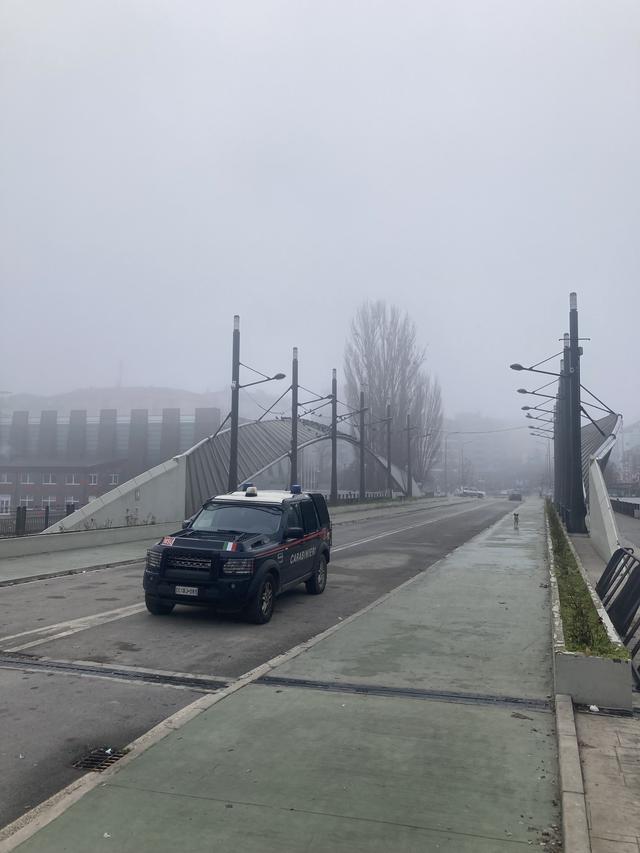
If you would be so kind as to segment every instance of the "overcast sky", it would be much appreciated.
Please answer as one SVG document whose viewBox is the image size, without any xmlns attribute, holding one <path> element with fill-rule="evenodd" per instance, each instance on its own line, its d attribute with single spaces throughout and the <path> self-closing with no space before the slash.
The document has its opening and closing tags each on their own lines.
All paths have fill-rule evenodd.
<svg viewBox="0 0 640 853">
<path fill-rule="evenodd" d="M 301 382 L 326 391 L 332 366 L 340 367 L 350 318 L 361 299 L 386 298 L 411 312 L 442 386 L 447 414 L 469 409 L 515 419 L 523 400 L 512 391 L 529 380 L 507 369 L 512 360 L 531 364 L 561 349 L 557 340 L 567 328 L 568 291 L 578 291 L 584 342 L 583 381 L 630 421 L 640 416 L 638 345 L 640 310 L 640 6 L 631 0 L 414 0 L 280 0 L 174 0 L 0 0 L 0 271 L 1 277 L 0 390 L 55 392 L 86 385 L 114 385 L 122 359 L 125 383 L 218 390 L 229 383 L 232 316 L 241 314 L 244 360 L 264 371 L 289 371 L 291 346 L 301 348 Z"/>
</svg>

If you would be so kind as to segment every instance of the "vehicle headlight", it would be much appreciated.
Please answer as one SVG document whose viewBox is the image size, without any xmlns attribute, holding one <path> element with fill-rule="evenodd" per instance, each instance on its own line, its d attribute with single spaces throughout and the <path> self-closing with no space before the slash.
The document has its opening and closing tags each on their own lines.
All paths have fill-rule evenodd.
<svg viewBox="0 0 640 853">
<path fill-rule="evenodd" d="M 244 575 L 244 576 L 252 574 L 254 569 L 254 559 L 229 559 L 224 565 L 224 573 L 228 576 L 237 576 Z"/>
<path fill-rule="evenodd" d="M 152 570 L 157 570 L 160 566 L 162 556 L 160 552 L 149 550 L 148 549 L 147 554 L 146 565 L 147 569 Z"/>
</svg>

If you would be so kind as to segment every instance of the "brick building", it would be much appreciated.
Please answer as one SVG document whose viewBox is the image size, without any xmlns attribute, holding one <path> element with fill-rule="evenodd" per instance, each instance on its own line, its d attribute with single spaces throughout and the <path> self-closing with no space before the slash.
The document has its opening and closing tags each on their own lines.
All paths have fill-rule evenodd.
<svg viewBox="0 0 640 853">
<path fill-rule="evenodd" d="M 0 516 L 14 514 L 16 506 L 26 506 L 28 510 L 41 510 L 48 506 L 53 511 L 62 511 L 69 503 L 78 508 L 146 470 L 186 450 L 215 431 L 221 422 L 218 408 L 196 408 L 194 414 L 184 416 L 179 408 L 164 408 L 161 415 L 149 415 L 148 409 L 134 409 L 125 415 L 119 415 L 117 409 L 102 409 L 97 417 L 87 417 L 87 410 L 72 410 L 67 417 L 59 417 L 57 411 L 42 411 L 39 417 L 32 417 L 28 411 L 15 411 L 0 421 Z"/>
</svg>

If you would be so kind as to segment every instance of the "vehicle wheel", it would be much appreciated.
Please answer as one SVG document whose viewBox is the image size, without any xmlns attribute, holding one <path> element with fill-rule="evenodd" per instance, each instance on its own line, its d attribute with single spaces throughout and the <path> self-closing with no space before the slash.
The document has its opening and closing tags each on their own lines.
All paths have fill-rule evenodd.
<svg viewBox="0 0 640 853">
<path fill-rule="evenodd" d="M 273 613 L 276 589 L 273 574 L 267 574 L 262 581 L 256 593 L 246 609 L 247 619 L 255 624 L 264 624 L 270 621 Z"/>
<path fill-rule="evenodd" d="M 325 556 L 323 555 L 319 558 L 317 566 L 313 575 L 305 584 L 308 593 L 314 595 L 318 595 L 322 593 L 326 587 L 327 577 L 327 564 Z"/>
<path fill-rule="evenodd" d="M 145 595 L 145 604 L 148 611 L 154 615 L 167 615 L 171 613 L 176 605 L 172 602 L 165 602 L 158 598 L 149 595 Z"/>
</svg>

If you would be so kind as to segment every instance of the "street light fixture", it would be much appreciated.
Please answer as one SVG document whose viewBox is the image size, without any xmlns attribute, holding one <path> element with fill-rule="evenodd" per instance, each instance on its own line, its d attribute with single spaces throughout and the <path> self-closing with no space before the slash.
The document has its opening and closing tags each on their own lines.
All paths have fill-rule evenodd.
<svg viewBox="0 0 640 853">
<path fill-rule="evenodd" d="M 527 413 L 526 416 L 527 419 L 532 419 L 540 421 L 544 423 L 553 423 L 554 419 L 552 418 L 543 418 L 536 416 L 532 415 L 529 413 Z"/>
<path fill-rule="evenodd" d="M 555 395 L 542 394 L 536 391 L 530 391 L 522 388 L 517 389 L 517 393 L 529 395 L 539 396 L 545 398 L 554 400 L 557 399 Z"/>
</svg>

